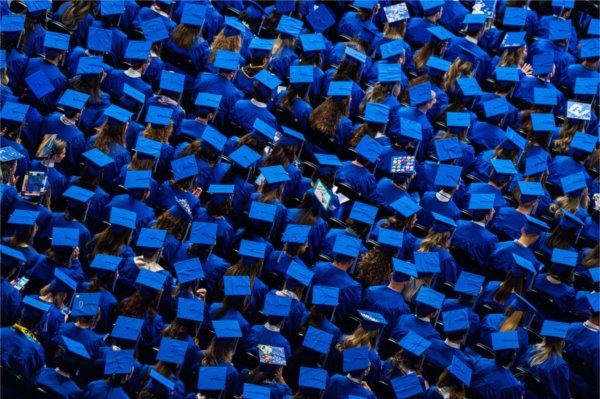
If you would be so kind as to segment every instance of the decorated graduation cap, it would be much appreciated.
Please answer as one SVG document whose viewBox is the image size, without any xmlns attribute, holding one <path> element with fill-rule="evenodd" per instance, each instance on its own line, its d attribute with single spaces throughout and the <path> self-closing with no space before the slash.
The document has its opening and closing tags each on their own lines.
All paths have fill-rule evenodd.
<svg viewBox="0 0 600 399">
<path fill-rule="evenodd" d="M 277 30 L 282 38 L 289 38 L 291 37 L 296 38 L 299 36 L 304 24 L 300 20 L 290 17 L 286 15 L 282 15 L 278 25 L 277 26 Z"/>
<path fill-rule="evenodd" d="M 519 181 L 518 186 L 521 194 L 520 197 L 520 203 L 528 203 L 534 201 L 538 199 L 545 194 L 544 189 L 541 183 L 537 182 L 529 182 Z"/>
<path fill-rule="evenodd" d="M 328 376 L 327 370 L 318 368 L 300 367 L 300 370 L 298 383 L 299 387 L 306 389 L 321 390 L 325 389 Z"/>
<path fill-rule="evenodd" d="M 0 267 L 6 270 L 10 269 L 14 267 L 18 267 L 21 264 L 25 263 L 26 260 L 24 256 L 21 252 L 6 245 L 0 245 L 0 250 L 1 258 Z"/>
<path fill-rule="evenodd" d="M 431 84 L 428 82 L 426 82 L 410 88 L 409 87 L 410 105 L 413 106 L 418 106 L 428 102 L 432 99 L 431 88 Z"/>
<path fill-rule="evenodd" d="M 435 212 L 432 212 L 433 219 L 432 230 L 437 233 L 441 233 L 450 232 L 456 229 L 457 226 L 454 220 L 442 215 Z"/>
<path fill-rule="evenodd" d="M 225 50 L 217 50 L 214 63 L 215 67 L 221 70 L 228 71 L 236 71 L 239 66 L 240 57 L 238 53 L 233 52 Z M 227 30 L 227 26 L 225 29 Z"/>
<path fill-rule="evenodd" d="M 250 134 L 255 139 L 259 141 L 272 141 L 275 137 L 276 133 L 276 129 L 261 119 L 257 117 L 253 124 L 253 129 Z"/>
<path fill-rule="evenodd" d="M 578 260 L 578 253 L 575 251 L 571 251 L 558 248 L 554 248 L 551 255 L 552 269 L 555 271 L 560 273 L 565 272 L 571 272 L 577 264 Z"/>
<path fill-rule="evenodd" d="M 336 21 L 334 17 L 324 3 L 320 5 L 320 6 L 310 12 L 306 17 L 307 22 L 309 23 L 315 32 L 321 33 L 328 29 L 330 26 L 334 25 Z"/>
<path fill-rule="evenodd" d="M 52 248 L 62 247 L 71 250 L 79 244 L 79 230 L 74 228 L 53 227 L 52 232 Z"/>
<path fill-rule="evenodd" d="M 182 364 L 187 350 L 188 343 L 185 341 L 179 340 L 163 337 L 161 340 L 158 352 L 155 358 L 159 361 L 167 362 L 177 364 Z"/>
<path fill-rule="evenodd" d="M 563 208 L 560 209 L 563 215 L 559 223 L 561 229 L 569 231 L 574 230 L 578 230 L 583 227 L 584 223 L 579 217 Z"/>
<path fill-rule="evenodd" d="M 401 22 L 406 20 L 410 18 L 409 11 L 405 3 L 398 3 L 400 4 L 395 4 L 383 7 L 387 23 L 391 26 L 398 26 Z"/>
<path fill-rule="evenodd" d="M 370 363 L 369 358 L 369 350 L 367 346 L 362 346 L 360 347 L 344 349 L 343 354 L 343 372 L 346 373 L 350 372 L 366 370 L 369 366 Z"/>
<path fill-rule="evenodd" d="M 334 259 L 338 261 L 348 261 L 357 258 L 360 250 L 361 243 L 360 239 L 345 234 L 341 234 L 336 237 L 332 251 L 334 255 Z"/>
<path fill-rule="evenodd" d="M 136 341 L 140 335 L 142 327 L 144 323 L 143 319 L 134 318 L 120 315 L 117 319 L 114 325 L 111 333 L 111 337 L 114 338 L 129 341 Z"/>
<path fill-rule="evenodd" d="M 358 159 L 362 161 L 363 163 L 367 162 L 374 163 L 382 152 L 383 148 L 378 142 L 366 134 L 355 148 L 357 155 Z"/>
<path fill-rule="evenodd" d="M 461 166 L 450 165 L 446 164 L 439 164 L 436 175 L 434 181 L 434 185 L 446 188 L 454 188 L 459 184 L 462 170 Z"/>
<path fill-rule="evenodd" d="M 209 367 L 200 367 L 198 375 L 197 389 L 203 391 L 205 390 L 210 391 L 221 391 L 225 390 L 226 384 L 227 368 L 225 367 L 207 366 Z"/>
<path fill-rule="evenodd" d="M 44 313 L 49 311 L 51 304 L 37 299 L 32 296 L 25 296 L 22 301 L 23 307 L 21 312 L 21 316 L 23 319 L 34 320 L 38 320 L 42 317 Z"/>
<path fill-rule="evenodd" d="M 390 206 L 396 213 L 398 215 L 405 219 L 409 218 L 418 212 L 422 209 L 416 202 L 407 196 L 405 196 L 393 202 Z"/>
<path fill-rule="evenodd" d="M 367 331 L 371 331 L 378 330 L 388 324 L 384 317 L 379 313 L 371 311 L 363 310 L 359 309 L 357 312 L 361 320 L 361 325 L 363 329 Z"/>
<path fill-rule="evenodd" d="M 465 308 L 455 310 L 442 312 L 442 316 L 444 324 L 443 326 L 444 332 L 448 333 L 460 331 L 464 331 L 468 330 L 469 326 L 469 311 Z"/>
<path fill-rule="evenodd" d="M 50 291 L 54 293 L 62 292 L 69 293 L 75 292 L 78 283 L 58 268 L 57 267 L 54 271 L 54 277 L 50 283 Z"/>
<path fill-rule="evenodd" d="M 264 177 L 266 183 L 264 188 L 269 191 L 274 190 L 286 182 L 290 180 L 289 174 L 287 172 L 280 164 L 272 166 L 260 168 L 260 172 Z"/>
<path fill-rule="evenodd" d="M 394 391 L 395 395 L 397 399 L 407 399 L 417 397 L 417 395 L 421 395 L 423 392 L 423 388 L 416 373 L 411 373 L 406 375 L 392 379 L 390 382 Z"/>
<path fill-rule="evenodd" d="M 87 151 L 82 154 L 88 173 L 92 176 L 99 176 L 103 172 L 105 167 L 115 162 L 113 158 L 96 148 L 92 148 L 91 150 Z"/>
<path fill-rule="evenodd" d="M 134 350 L 116 350 L 112 349 L 106 353 L 106 358 L 104 372 L 105 375 L 122 374 L 130 374 L 134 369 Z"/>
<path fill-rule="evenodd" d="M 549 226 L 543 221 L 534 217 L 527 215 L 526 218 L 526 223 L 524 227 L 526 234 L 540 234 L 541 232 L 549 230 Z"/>
<path fill-rule="evenodd" d="M 569 122 L 580 123 L 577 121 L 587 121 L 591 120 L 591 111 L 592 113 L 591 104 L 569 100 L 567 103 L 567 117 Z"/>
<path fill-rule="evenodd" d="M 313 286 L 312 299 L 312 304 L 315 305 L 327 306 L 334 307 L 338 305 L 339 293 L 339 287 L 321 286 Z"/>
<path fill-rule="evenodd" d="M 482 286 L 485 281 L 485 276 L 482 276 L 468 272 L 462 271 L 458 278 L 454 288 L 454 291 L 464 295 L 466 295 L 474 297 L 479 295 L 481 291 Z"/>
<path fill-rule="evenodd" d="M 214 245 L 216 242 L 216 236 L 218 228 L 218 224 L 214 223 L 200 222 L 193 222 L 191 229 L 190 237 L 189 241 L 193 244 L 199 245 L 210 246 Z"/>
<path fill-rule="evenodd" d="M 70 317 L 95 317 L 98 313 L 100 302 L 100 298 L 101 294 L 98 292 L 93 293 L 77 293 L 74 297 L 71 309 Z"/>
<path fill-rule="evenodd" d="M 183 198 L 179 198 L 175 197 L 175 204 L 169 208 L 169 214 L 174 217 L 180 218 L 187 223 L 191 222 L 194 218 L 196 213 L 194 209 L 190 206 L 187 200 Z M 186 233 L 187 236 L 187 230 Z"/>
<path fill-rule="evenodd" d="M 574 197 L 580 196 L 586 187 L 586 182 L 584 174 L 581 171 L 564 177 L 560 178 L 563 193 L 568 195 Z"/>
<path fill-rule="evenodd" d="M 214 204 L 219 204 L 223 203 L 232 197 L 234 190 L 234 185 L 227 185 L 211 184 L 209 187 L 207 192 L 212 195 L 210 201 Z"/>
<path fill-rule="evenodd" d="M 266 248 L 266 243 L 262 242 L 253 241 L 247 240 L 241 240 L 239 250 L 239 254 L 242 258 L 242 262 L 246 264 L 250 264 L 264 259 Z"/>
<path fill-rule="evenodd" d="M 299 284 L 305 287 L 309 286 L 312 280 L 314 273 L 305 266 L 295 261 L 292 261 L 286 272 L 286 286 L 291 287 L 295 287 Z"/>
</svg>

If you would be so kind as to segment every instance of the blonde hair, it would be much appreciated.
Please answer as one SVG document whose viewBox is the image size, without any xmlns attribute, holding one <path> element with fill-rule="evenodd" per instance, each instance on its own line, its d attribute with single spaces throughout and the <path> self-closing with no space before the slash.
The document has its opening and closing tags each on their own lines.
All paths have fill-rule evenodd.
<svg viewBox="0 0 600 399">
<path fill-rule="evenodd" d="M 599 252 L 600 244 L 596 244 L 594 248 L 593 248 L 582 261 L 582 265 L 588 269 L 598 267 L 600 266 L 599 259 Z"/>
<path fill-rule="evenodd" d="M 403 39 L 405 35 L 406 29 L 407 24 L 403 22 L 394 26 L 389 25 L 391 24 L 385 23 L 384 25 L 383 36 L 386 38 L 394 40 L 395 39 Z"/>
<path fill-rule="evenodd" d="M 272 56 L 278 55 L 283 49 L 285 47 L 292 49 L 294 48 L 295 40 L 295 38 L 287 38 L 283 39 L 279 36 L 278 36 L 275 41 L 272 51 Z"/>
<path fill-rule="evenodd" d="M 525 312 L 516 310 L 509 306 L 505 311 L 505 315 L 507 315 L 507 319 L 504 321 L 500 327 L 499 332 L 504 332 L 515 331 L 521 324 L 525 316 Z"/>
<path fill-rule="evenodd" d="M 458 57 L 451 65 L 446 75 L 446 87 L 451 90 L 454 90 L 456 87 L 456 80 L 464 76 L 468 77 L 471 73 L 472 63 L 467 61 L 463 61 Z"/>
<path fill-rule="evenodd" d="M 223 29 L 215 36 L 211 45 L 211 53 L 208 62 L 213 63 L 216 57 L 217 50 L 224 50 L 238 53 L 240 51 L 242 43 L 242 39 L 240 35 L 236 35 L 228 37 L 224 35 L 224 29 Z"/>
<path fill-rule="evenodd" d="M 447 250 L 449 249 L 450 241 L 450 232 L 437 233 L 432 229 L 430 229 L 427 235 L 423 240 L 419 246 L 418 252 L 429 252 L 433 249 L 438 248 L 443 248 Z"/>
<path fill-rule="evenodd" d="M 74 0 L 66 9 L 61 18 L 62 22 L 68 27 L 73 30 L 77 28 L 80 22 L 84 20 L 90 12 L 95 6 L 96 0 Z"/>
<path fill-rule="evenodd" d="M 235 343 L 233 340 L 230 344 L 222 345 L 217 345 L 217 338 L 212 338 L 210 345 L 203 353 L 203 358 L 201 362 L 202 366 L 219 366 L 219 363 L 222 362 L 232 363 L 234 351 L 233 351 Z"/>
<path fill-rule="evenodd" d="M 353 333 L 345 337 L 342 341 L 337 344 L 336 349 L 340 351 L 350 348 L 354 348 L 364 346 L 368 346 L 370 350 L 376 347 L 379 336 L 379 331 L 378 329 L 370 331 L 365 330 L 360 324 L 354 331 Z"/>
<path fill-rule="evenodd" d="M 126 143 L 125 138 L 126 124 L 109 124 L 105 121 L 101 126 L 99 130 L 94 143 L 94 147 L 106 154 L 110 153 L 111 146 L 116 145 L 120 145 L 125 147 Z"/>
<path fill-rule="evenodd" d="M 545 337 L 541 343 L 534 345 L 534 352 L 529 360 L 529 364 L 531 367 L 542 364 L 549 360 L 553 356 L 557 356 L 562 358 L 563 339 L 553 343 L 548 343 Z"/>
<path fill-rule="evenodd" d="M 583 189 L 581 196 L 575 197 L 567 194 L 559 197 L 555 200 L 555 203 L 551 204 L 548 209 L 552 213 L 555 218 L 559 218 L 564 216 L 564 214 L 561 209 L 561 208 L 565 209 L 569 212 L 575 214 L 580 208 L 587 209 L 589 205 L 589 200 L 588 191 L 587 187 Z"/>
<path fill-rule="evenodd" d="M 412 303 L 414 297 L 418 292 L 423 285 L 429 286 L 432 278 L 431 276 L 427 276 L 418 278 L 411 277 L 409 284 L 406 285 L 402 293 L 404 298 L 405 302 Z"/>
<path fill-rule="evenodd" d="M 498 64 L 499 67 L 515 66 L 520 68 L 523 64 L 526 54 L 526 47 L 524 46 L 514 51 L 509 51 L 508 49 L 504 51 Z"/>
<path fill-rule="evenodd" d="M 168 143 L 168 140 L 171 135 L 173 131 L 173 121 L 171 120 L 168 126 L 161 126 L 155 127 L 151 125 L 153 124 L 148 123 L 143 133 L 143 137 L 163 143 Z"/>
<path fill-rule="evenodd" d="M 565 153 L 569 151 L 571 142 L 573 139 L 576 132 L 581 129 L 583 123 L 577 124 L 572 124 L 566 119 L 559 133 L 559 136 L 557 140 L 555 140 L 553 148 L 556 152 L 561 154 Z"/>
</svg>

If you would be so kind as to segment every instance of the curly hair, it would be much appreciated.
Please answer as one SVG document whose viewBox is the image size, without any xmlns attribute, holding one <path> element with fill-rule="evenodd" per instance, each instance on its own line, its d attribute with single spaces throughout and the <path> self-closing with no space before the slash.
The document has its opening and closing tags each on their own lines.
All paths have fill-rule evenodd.
<svg viewBox="0 0 600 399">
<path fill-rule="evenodd" d="M 217 50 L 224 50 L 238 53 L 240 51 L 242 43 L 242 39 L 240 35 L 236 35 L 228 37 L 224 35 L 224 27 L 214 38 L 211 44 L 211 53 L 208 62 L 213 63 L 216 57 Z"/>
<path fill-rule="evenodd" d="M 569 194 L 557 197 L 554 203 L 550 205 L 548 209 L 552 213 L 555 218 L 559 218 L 563 216 L 561 208 L 565 209 L 569 212 L 574 214 L 578 211 L 580 207 L 584 209 L 588 209 L 589 203 L 588 189 L 586 186 L 580 196 L 573 196 L 569 195 Z"/>
<path fill-rule="evenodd" d="M 359 262 L 359 268 L 358 279 L 362 281 L 365 287 L 367 287 L 382 284 L 393 270 L 392 255 L 383 251 L 378 248 L 373 248 L 362 256 Z"/>
<path fill-rule="evenodd" d="M 554 143 L 553 149 L 556 153 L 563 154 L 567 153 L 570 149 L 570 144 L 574 137 L 575 133 L 583 128 L 585 121 L 578 123 L 572 123 L 566 118 L 559 133 L 559 137 Z"/>
<path fill-rule="evenodd" d="M 470 76 L 472 69 L 472 63 L 468 61 L 464 62 L 458 57 L 451 65 L 446 75 L 446 87 L 451 90 L 455 90 L 456 86 L 456 80 L 464 76 Z"/>
</svg>

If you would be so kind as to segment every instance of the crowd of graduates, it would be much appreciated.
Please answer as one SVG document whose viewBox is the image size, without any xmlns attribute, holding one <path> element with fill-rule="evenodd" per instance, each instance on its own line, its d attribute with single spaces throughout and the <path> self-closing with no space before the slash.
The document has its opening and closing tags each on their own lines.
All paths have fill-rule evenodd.
<svg viewBox="0 0 600 399">
<path fill-rule="evenodd" d="M 565 399 L 598 397 L 600 324 L 598 77 L 600 33 L 597 3 L 585 1 L 291 0 L 264 1 L 240 0 L 0 0 L 1 136 L 0 146 L 1 256 L 1 394 L 7 398 L 186 398 L 301 399 L 412 398 Z"/>
</svg>

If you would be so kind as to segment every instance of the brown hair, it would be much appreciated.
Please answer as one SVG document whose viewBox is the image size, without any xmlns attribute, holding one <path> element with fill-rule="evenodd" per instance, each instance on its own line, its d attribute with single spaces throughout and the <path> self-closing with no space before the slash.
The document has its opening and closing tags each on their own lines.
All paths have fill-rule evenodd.
<svg viewBox="0 0 600 399">
<path fill-rule="evenodd" d="M 181 241 L 186 237 L 184 237 L 186 230 L 187 225 L 184 220 L 178 217 L 171 215 L 168 209 L 163 212 L 162 216 L 159 216 L 153 228 L 163 230 L 167 230 L 167 232 L 173 235 L 177 240 Z"/>
<path fill-rule="evenodd" d="M 129 229 L 119 233 L 112 232 L 109 226 L 101 232 L 95 235 L 90 244 L 95 246 L 92 252 L 89 256 L 91 262 L 98 254 L 103 254 L 116 256 L 120 256 L 123 246 L 127 244 L 130 234 Z"/>
<path fill-rule="evenodd" d="M 383 37 L 394 40 L 395 39 L 404 39 L 407 24 L 404 21 L 400 23 L 393 26 L 388 23 L 384 24 Z"/>
<path fill-rule="evenodd" d="M 226 345 L 217 345 L 217 339 L 213 338 L 209 346 L 203 353 L 203 358 L 201 362 L 202 366 L 218 366 L 220 362 L 232 363 L 235 342 L 233 341 Z"/>
<path fill-rule="evenodd" d="M 553 148 L 557 153 L 563 154 L 569 151 L 571 142 L 573 139 L 576 132 L 582 128 L 583 123 L 579 123 L 573 124 L 568 121 L 570 120 L 566 118 L 559 133 L 559 136 L 557 140 L 555 140 Z"/>
<path fill-rule="evenodd" d="M 94 143 L 94 147 L 106 154 L 110 153 L 110 147 L 114 145 L 120 145 L 124 147 L 126 146 L 125 140 L 126 124 L 109 124 L 105 122 L 100 128 L 97 135 L 96 139 Z"/>
<path fill-rule="evenodd" d="M 503 332 L 514 331 L 521 325 L 525 318 L 525 312 L 518 310 L 516 310 L 509 306 L 504 313 L 507 317 L 505 321 L 501 325 L 498 332 Z"/>
<path fill-rule="evenodd" d="M 62 16 L 62 22 L 68 27 L 72 30 L 74 30 L 78 27 L 79 23 L 85 19 L 91 10 L 95 9 L 96 1 L 94 0 L 73 0 L 71 4 L 67 7 Z"/>
<path fill-rule="evenodd" d="M 367 346 L 371 349 L 373 349 L 377 346 L 377 342 L 379 335 L 379 330 L 366 331 L 363 327 L 359 325 L 354 331 L 353 333 L 347 336 L 341 341 L 337 344 L 336 349 L 340 351 L 350 348 L 354 348 L 363 346 Z"/>
<path fill-rule="evenodd" d="M 117 314 L 136 318 L 141 318 L 145 317 L 147 312 L 148 319 L 154 321 L 155 309 L 158 299 L 158 292 L 154 295 L 150 296 L 142 295 L 138 289 L 132 296 L 125 299 L 118 307 Z"/>
<path fill-rule="evenodd" d="M 596 244 L 592 250 L 586 255 L 582 262 L 582 265 L 588 269 L 598 267 L 600 266 L 599 253 L 600 244 Z"/>
<path fill-rule="evenodd" d="M 438 248 L 443 248 L 447 250 L 449 249 L 450 241 L 450 232 L 438 233 L 430 229 L 427 235 L 423 240 L 419 246 L 418 252 L 429 252 L 433 249 Z"/>
<path fill-rule="evenodd" d="M 168 126 L 159 126 L 155 127 L 148 123 L 143 133 L 143 137 L 163 143 L 168 143 L 169 138 L 173 131 L 173 121 L 171 120 Z"/>
<path fill-rule="evenodd" d="M 495 292 L 493 298 L 494 301 L 502 305 L 504 305 L 506 301 L 510 296 L 513 292 L 522 295 L 524 290 L 524 277 L 517 277 L 513 275 L 512 271 L 509 271 L 504 281 L 500 285 Z"/>
<path fill-rule="evenodd" d="M 330 96 L 324 102 L 314 109 L 309 118 L 309 124 L 312 130 L 329 138 L 335 137 L 338 126 L 345 112 L 350 99 L 346 98 L 336 103 Z M 341 145 L 344 143 L 338 143 Z"/>
<path fill-rule="evenodd" d="M 196 40 L 200 33 L 200 27 L 180 23 L 174 30 L 171 36 L 172 40 L 181 48 L 187 50 L 191 50 L 195 44 Z"/>
<path fill-rule="evenodd" d="M 266 167 L 276 165 L 281 165 L 285 168 L 291 163 L 295 162 L 296 158 L 296 153 L 298 148 L 296 145 L 288 146 L 277 144 L 273 148 L 269 155 L 264 159 L 263 166 Z"/>
<path fill-rule="evenodd" d="M 523 46 L 513 52 L 508 49 L 503 52 L 500 60 L 497 66 L 504 67 L 509 67 L 514 66 L 520 68 L 523 64 L 523 62 L 526 56 L 526 48 L 527 47 Z"/>
<path fill-rule="evenodd" d="M 242 40 L 240 35 L 236 35 L 228 37 L 224 35 L 224 27 L 214 38 L 211 44 L 211 53 L 208 62 L 213 63 L 216 57 L 217 50 L 224 50 L 234 52 L 239 52 L 242 44 Z"/>
<path fill-rule="evenodd" d="M 362 281 L 364 286 L 367 287 L 382 284 L 393 270 L 392 255 L 383 251 L 376 247 L 375 247 L 362 256 L 359 262 L 359 269 L 358 278 Z"/>
<path fill-rule="evenodd" d="M 464 76 L 469 76 L 471 72 L 472 63 L 468 61 L 464 62 L 458 57 L 451 65 L 446 75 L 446 87 L 451 90 L 454 90 L 456 87 L 456 80 Z"/>
<path fill-rule="evenodd" d="M 417 70 L 420 71 L 424 68 L 428 60 L 432 56 L 440 56 L 442 50 L 446 44 L 445 42 L 435 42 L 429 41 L 424 45 L 418 53 L 413 56 L 414 63 Z"/>
</svg>

